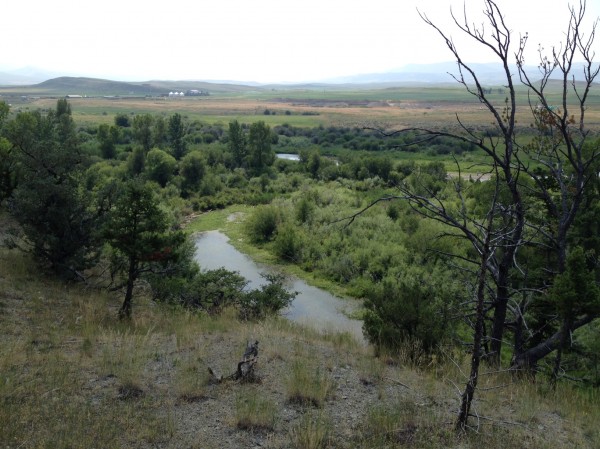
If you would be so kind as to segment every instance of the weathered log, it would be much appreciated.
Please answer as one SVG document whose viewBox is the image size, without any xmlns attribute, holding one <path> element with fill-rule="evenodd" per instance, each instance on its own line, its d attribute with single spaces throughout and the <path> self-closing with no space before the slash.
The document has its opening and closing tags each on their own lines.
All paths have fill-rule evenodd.
<svg viewBox="0 0 600 449">
<path fill-rule="evenodd" d="M 246 349 L 239 363 L 238 363 L 236 371 L 230 375 L 225 377 L 217 373 L 210 367 L 207 368 L 213 382 L 220 383 L 226 380 L 234 380 L 251 381 L 255 380 L 254 367 L 258 360 L 258 341 L 248 342 Z"/>
</svg>

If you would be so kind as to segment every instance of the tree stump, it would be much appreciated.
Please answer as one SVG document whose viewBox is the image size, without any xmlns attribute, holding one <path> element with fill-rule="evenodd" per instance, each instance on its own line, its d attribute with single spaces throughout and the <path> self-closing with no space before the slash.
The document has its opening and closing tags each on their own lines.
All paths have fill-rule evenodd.
<svg viewBox="0 0 600 449">
<path fill-rule="evenodd" d="M 238 364 L 235 372 L 226 377 L 218 374 L 210 367 L 207 367 L 213 381 L 217 383 L 221 383 L 225 380 L 240 380 L 248 382 L 252 382 L 256 379 L 254 371 L 254 367 L 258 360 L 258 341 L 248 342 L 245 351 Z"/>
</svg>

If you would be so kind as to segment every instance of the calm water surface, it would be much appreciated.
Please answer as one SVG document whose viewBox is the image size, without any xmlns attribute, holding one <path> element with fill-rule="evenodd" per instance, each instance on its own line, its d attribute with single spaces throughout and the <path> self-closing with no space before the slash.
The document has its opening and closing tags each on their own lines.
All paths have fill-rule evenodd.
<svg viewBox="0 0 600 449">
<path fill-rule="evenodd" d="M 356 300 L 338 298 L 325 291 L 312 286 L 297 278 L 291 278 L 287 287 L 299 293 L 292 304 L 284 313 L 285 316 L 294 321 L 311 326 L 321 331 L 339 331 L 348 332 L 364 342 L 362 332 L 362 321 L 349 319 L 346 314 L 357 307 L 360 303 Z M 231 245 L 227 236 L 218 231 L 209 231 L 198 235 L 196 239 L 196 260 L 204 271 L 224 267 L 229 270 L 238 272 L 249 281 L 248 288 L 257 288 L 265 282 L 260 274 L 268 272 L 271 268 L 257 264 L 244 254 L 240 252 Z"/>
</svg>

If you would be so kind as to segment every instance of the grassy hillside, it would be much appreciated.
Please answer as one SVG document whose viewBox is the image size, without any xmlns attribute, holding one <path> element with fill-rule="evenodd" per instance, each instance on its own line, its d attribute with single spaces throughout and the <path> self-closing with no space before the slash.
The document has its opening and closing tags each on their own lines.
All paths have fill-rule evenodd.
<svg viewBox="0 0 600 449">
<path fill-rule="evenodd" d="M 465 354 L 455 352 L 442 358 L 408 362 L 402 353 L 375 358 L 370 350 L 344 335 L 321 335 L 279 318 L 261 323 L 241 323 L 230 313 L 211 318 L 157 304 L 139 295 L 134 304 L 134 319 L 130 324 L 115 320 L 120 297 L 78 285 L 65 285 L 44 276 L 23 253 L 0 249 L 0 371 L 0 447 L 106 448 L 123 447 L 140 448 L 163 447 L 230 448 L 251 447 L 280 448 L 388 448 L 392 447 L 449 448 L 591 448 L 600 447 L 598 397 L 562 384 L 554 393 L 541 381 L 535 385 L 500 372 L 483 375 L 481 392 L 476 404 L 478 418 L 473 421 L 479 432 L 457 437 L 452 428 L 458 402 L 457 389 L 464 381 L 461 371 L 467 363 Z M 259 382 L 244 384 L 234 382 L 210 383 L 207 368 L 226 374 L 233 372 L 248 340 L 260 340 Z"/>
<path fill-rule="evenodd" d="M 32 86 L 22 86 L 0 87 L 0 94 L 16 96 L 23 95 L 63 96 L 71 94 L 90 96 L 159 96 L 175 90 L 180 91 L 185 91 L 189 89 L 208 90 L 209 92 L 232 93 L 258 90 L 255 87 L 184 80 L 185 81 L 158 81 L 136 82 L 125 82 L 83 77 L 57 77 Z"/>
</svg>

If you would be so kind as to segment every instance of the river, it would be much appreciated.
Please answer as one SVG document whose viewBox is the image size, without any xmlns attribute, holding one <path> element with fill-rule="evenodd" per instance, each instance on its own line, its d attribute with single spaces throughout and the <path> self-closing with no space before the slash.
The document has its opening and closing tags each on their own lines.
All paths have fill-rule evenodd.
<svg viewBox="0 0 600 449">
<path fill-rule="evenodd" d="M 278 159 L 288 160 L 293 161 L 298 161 L 300 160 L 300 156 L 298 154 L 284 153 L 277 153 L 276 155 Z"/>
<path fill-rule="evenodd" d="M 298 293 L 291 306 L 282 313 L 291 320 L 324 332 L 348 332 L 360 341 L 364 341 L 362 330 L 362 321 L 348 318 L 347 314 L 359 306 L 359 301 L 350 299 L 340 299 L 297 278 L 290 278 L 288 288 Z M 248 288 L 258 288 L 264 281 L 260 274 L 273 269 L 267 266 L 259 265 L 231 245 L 227 236 L 218 231 L 208 231 L 198 235 L 196 239 L 196 260 L 204 271 L 224 267 L 228 270 L 237 272 L 249 281 Z"/>
</svg>

